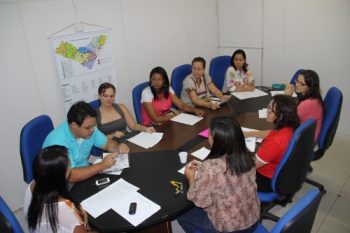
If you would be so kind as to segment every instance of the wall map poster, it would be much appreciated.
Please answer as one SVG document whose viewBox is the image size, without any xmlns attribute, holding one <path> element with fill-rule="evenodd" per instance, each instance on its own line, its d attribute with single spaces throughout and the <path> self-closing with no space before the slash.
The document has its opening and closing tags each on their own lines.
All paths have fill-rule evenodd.
<svg viewBox="0 0 350 233">
<path fill-rule="evenodd" d="M 113 60 L 113 50 L 111 44 L 110 29 L 104 29 L 99 31 L 81 32 L 68 35 L 51 37 L 50 39 L 53 52 L 54 59 L 57 67 L 59 82 L 62 92 L 64 107 L 66 112 L 68 111 L 71 105 L 80 100 L 85 100 L 87 103 L 98 98 L 97 90 L 100 84 L 104 82 L 109 82 L 116 85 L 115 64 Z"/>
</svg>

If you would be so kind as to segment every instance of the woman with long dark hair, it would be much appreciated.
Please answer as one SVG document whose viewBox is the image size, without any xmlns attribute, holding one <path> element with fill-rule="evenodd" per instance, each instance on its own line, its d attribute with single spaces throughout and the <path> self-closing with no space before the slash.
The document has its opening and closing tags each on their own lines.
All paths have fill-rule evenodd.
<svg viewBox="0 0 350 233">
<path fill-rule="evenodd" d="M 232 92 L 234 91 L 238 92 L 249 91 L 253 91 L 255 88 L 254 81 L 251 70 L 250 70 L 248 65 L 246 61 L 246 56 L 245 52 L 241 49 L 237 49 L 233 54 L 231 58 L 231 66 L 226 70 L 224 83 L 223 88 L 223 92 L 227 92 L 228 91 Z"/>
<path fill-rule="evenodd" d="M 145 88 L 142 92 L 141 99 L 142 107 L 141 111 L 142 117 L 142 124 L 146 126 L 155 125 L 163 123 L 169 120 L 179 112 L 171 108 L 173 104 L 179 109 L 183 111 L 193 113 L 200 116 L 204 114 L 204 110 L 197 109 L 186 104 L 180 99 L 178 98 L 173 90 L 170 86 L 168 76 L 164 68 L 160 67 L 155 67 L 150 73 L 149 86 Z"/>
<path fill-rule="evenodd" d="M 315 120 L 317 124 L 316 123 L 316 128 L 314 141 L 316 142 L 318 139 L 320 131 L 322 126 L 324 110 L 324 105 L 320 89 L 320 83 L 318 74 L 312 70 L 302 70 L 299 74 L 296 80 L 295 86 L 293 85 L 288 85 L 285 91 L 287 95 L 292 95 L 295 90 L 297 97 L 297 103 L 298 101 L 297 112 L 301 123 L 305 122 L 307 119 L 311 118 Z"/>
<path fill-rule="evenodd" d="M 211 151 L 206 160 L 199 164 L 192 162 L 185 168 L 185 174 L 189 182 L 189 189 L 187 195 L 188 200 L 192 201 L 196 206 L 178 218 L 178 221 L 186 232 L 194 232 L 195 228 L 203 232 L 253 232 L 257 225 L 260 212 L 260 203 L 257 194 L 257 186 L 255 180 L 255 166 L 253 155 L 248 151 L 240 125 L 233 119 L 229 117 L 217 117 L 211 121 L 208 141 L 211 147 Z"/>
<path fill-rule="evenodd" d="M 269 103 L 268 106 L 267 121 L 274 124 L 274 129 L 267 131 L 258 131 L 246 132 L 244 133 L 246 137 L 251 137 L 249 136 L 264 138 L 260 147 L 256 154 L 257 182 L 259 191 L 266 192 L 272 192 L 271 181 L 273 176 L 282 157 L 287 149 L 295 129 L 299 126 L 299 120 L 296 108 L 296 104 L 292 97 L 283 95 L 275 95 Z"/>
<path fill-rule="evenodd" d="M 27 218 L 30 232 L 43 233 L 41 232 L 70 233 L 82 233 L 90 231 L 87 220 L 87 215 L 80 205 L 73 202 L 68 196 L 67 181 L 70 174 L 69 161 L 66 148 L 62 146 L 51 146 L 43 149 L 40 152 L 33 162 L 33 174 L 34 180 L 28 187 L 25 196 L 24 211 Z"/>
</svg>

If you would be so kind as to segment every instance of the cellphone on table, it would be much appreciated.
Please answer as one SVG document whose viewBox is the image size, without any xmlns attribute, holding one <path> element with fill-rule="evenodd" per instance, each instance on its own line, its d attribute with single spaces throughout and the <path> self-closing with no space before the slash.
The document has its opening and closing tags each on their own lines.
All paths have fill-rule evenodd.
<svg viewBox="0 0 350 233">
<path fill-rule="evenodd" d="M 133 203 L 130 203 L 129 209 L 129 213 L 130 215 L 134 215 L 136 212 L 137 203 L 135 202 L 131 202 Z"/>
<path fill-rule="evenodd" d="M 103 178 L 96 180 L 96 186 L 105 185 L 103 184 L 108 184 L 110 181 L 111 180 L 107 177 Z"/>
</svg>

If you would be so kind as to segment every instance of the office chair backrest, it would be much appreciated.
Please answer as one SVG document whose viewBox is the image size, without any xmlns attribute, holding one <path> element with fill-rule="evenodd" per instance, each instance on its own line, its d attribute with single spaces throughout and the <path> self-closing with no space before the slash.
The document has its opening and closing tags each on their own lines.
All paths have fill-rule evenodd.
<svg viewBox="0 0 350 233">
<path fill-rule="evenodd" d="M 46 115 L 42 115 L 35 118 L 30 121 L 22 128 L 20 136 L 20 152 L 23 170 L 24 181 L 29 184 L 33 179 L 32 167 L 32 163 L 34 159 L 38 154 L 42 147 L 43 143 L 47 136 L 54 128 L 52 121 L 50 117 Z"/>
<path fill-rule="evenodd" d="M 317 189 L 312 189 L 307 193 L 288 210 L 280 219 L 276 224 L 271 231 L 271 233 L 310 233 L 312 228 L 317 211 L 321 200 L 322 196 L 321 192 Z"/>
<path fill-rule="evenodd" d="M 333 141 L 338 125 L 340 117 L 343 98 L 342 92 L 336 87 L 331 87 L 328 91 L 324 99 L 325 114 L 323 120 L 318 140 L 318 150 L 314 152 L 313 160 L 316 160 L 322 157 L 324 153 L 331 145 Z"/>
<path fill-rule="evenodd" d="M 18 233 L 23 233 L 23 231 L 19 223 L 14 215 L 6 203 L 2 198 L 0 195 L 0 228 L 0 232 L 5 233 L 9 232 Z"/>
<path fill-rule="evenodd" d="M 99 108 L 101 104 L 99 99 L 95 99 L 97 100 L 94 100 L 90 102 L 89 103 L 90 106 L 95 110 Z"/>
<path fill-rule="evenodd" d="M 191 65 L 189 64 L 184 64 L 174 68 L 173 72 L 172 70 L 171 82 L 171 86 L 175 93 L 178 97 L 181 97 L 181 93 L 183 84 L 183 80 L 185 79 L 187 75 L 191 74 L 192 70 Z"/>
<path fill-rule="evenodd" d="M 225 76 L 225 74 L 227 69 L 231 64 L 231 56 L 224 55 L 226 56 L 220 56 L 216 57 L 211 60 L 209 70 L 209 74 L 211 77 L 213 82 L 220 91 L 223 87 Z"/>
<path fill-rule="evenodd" d="M 295 85 L 297 78 L 298 77 L 300 73 L 303 69 L 298 69 L 294 74 L 291 79 L 290 81 L 290 85 L 291 84 Z"/>
<path fill-rule="evenodd" d="M 104 151 L 100 149 L 94 146 L 93 146 L 90 153 L 95 156 L 99 157 L 102 156 L 103 152 Z M 101 103 L 99 99 L 95 99 L 97 100 L 94 100 L 90 102 L 89 103 L 90 106 L 96 111 L 101 105 Z"/>
<path fill-rule="evenodd" d="M 280 162 L 272 179 L 272 187 L 274 191 L 281 195 L 289 195 L 294 193 L 299 190 L 305 179 L 313 154 L 313 149 L 314 137 L 316 126 L 316 121 L 312 119 L 308 119 L 308 120 L 298 127 L 295 131 L 287 149 Z"/>
<path fill-rule="evenodd" d="M 149 82 L 144 82 L 140 84 L 139 84 L 133 88 L 132 94 L 133 102 L 134 109 L 137 122 L 140 124 L 142 124 L 141 106 L 141 96 L 143 89 L 149 85 Z"/>
</svg>

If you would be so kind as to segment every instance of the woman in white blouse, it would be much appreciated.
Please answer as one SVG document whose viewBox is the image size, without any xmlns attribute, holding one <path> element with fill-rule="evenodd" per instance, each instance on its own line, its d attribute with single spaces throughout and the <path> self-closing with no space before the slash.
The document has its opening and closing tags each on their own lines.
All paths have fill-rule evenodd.
<svg viewBox="0 0 350 233">
<path fill-rule="evenodd" d="M 237 49 L 233 54 L 231 58 L 231 65 L 227 70 L 225 76 L 225 78 L 223 88 L 223 92 L 228 92 L 228 91 L 232 92 L 234 91 L 239 92 L 248 91 L 252 91 L 255 89 L 254 80 L 251 72 L 246 61 L 246 55 L 244 51 L 240 49 Z"/>
<path fill-rule="evenodd" d="M 70 174 L 69 160 L 66 147 L 54 145 L 43 149 L 35 159 L 33 163 L 33 173 L 34 179 L 28 187 L 25 196 L 24 211 L 28 221 L 29 231 L 37 233 L 51 232 L 60 233 L 79 233 L 92 232 L 88 225 L 87 215 L 80 205 L 68 198 L 67 180 Z"/>
</svg>

